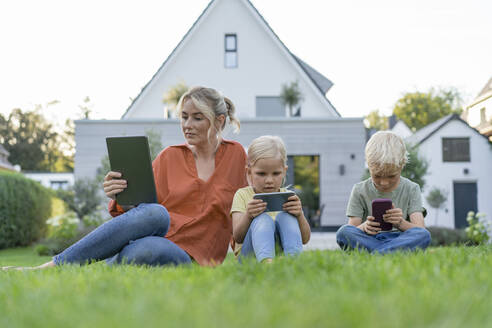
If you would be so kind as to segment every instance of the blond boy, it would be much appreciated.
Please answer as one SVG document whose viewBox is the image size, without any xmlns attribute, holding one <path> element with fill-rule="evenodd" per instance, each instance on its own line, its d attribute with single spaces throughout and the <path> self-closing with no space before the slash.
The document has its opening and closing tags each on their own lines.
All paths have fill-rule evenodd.
<svg viewBox="0 0 492 328">
<path fill-rule="evenodd" d="M 401 172 L 407 162 L 407 153 L 405 145 L 402 139 L 394 133 L 387 131 L 380 131 L 373 135 L 368 142 L 365 149 L 366 160 L 371 177 L 366 180 L 354 185 L 348 204 L 346 214 L 350 221 L 338 230 L 336 236 L 337 242 L 342 249 L 363 249 L 370 252 L 389 253 L 399 250 L 407 250 L 424 249 L 429 245 L 431 237 L 424 225 L 424 214 L 425 210 L 422 206 L 421 192 L 419 185 L 401 176 Z M 373 217 L 371 204 L 373 200 L 379 198 L 388 198 L 392 200 L 393 208 L 386 211 L 383 217 L 384 221 L 392 224 L 393 228 L 391 231 L 382 231 L 380 225 Z"/>
</svg>

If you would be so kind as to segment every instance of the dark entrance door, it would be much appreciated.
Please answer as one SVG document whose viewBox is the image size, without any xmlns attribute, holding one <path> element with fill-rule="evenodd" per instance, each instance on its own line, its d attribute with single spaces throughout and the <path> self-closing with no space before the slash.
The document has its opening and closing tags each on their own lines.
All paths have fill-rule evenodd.
<svg viewBox="0 0 492 328">
<path fill-rule="evenodd" d="M 454 182 L 453 186 L 454 188 L 454 204 L 455 224 L 455 228 L 464 228 L 468 225 L 466 221 L 467 213 L 471 211 L 477 212 L 477 185 L 475 182 L 469 183 Z"/>
</svg>

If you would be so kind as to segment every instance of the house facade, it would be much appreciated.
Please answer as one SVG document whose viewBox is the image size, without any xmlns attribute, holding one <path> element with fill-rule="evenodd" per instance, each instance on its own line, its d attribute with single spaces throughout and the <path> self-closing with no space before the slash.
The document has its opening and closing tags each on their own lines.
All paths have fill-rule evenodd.
<svg viewBox="0 0 492 328">
<path fill-rule="evenodd" d="M 15 169 L 13 165 L 8 161 L 9 153 L 0 143 L 0 170 L 5 170 L 14 171 Z"/>
<path fill-rule="evenodd" d="M 478 130 L 482 134 L 487 136 L 492 142 L 492 76 L 487 83 L 471 104 L 466 107 L 463 115 L 463 119 L 467 121 L 469 125 Z"/>
<path fill-rule="evenodd" d="M 241 130 L 238 136 L 226 130 L 224 137 L 238 141 L 246 148 L 253 139 L 261 135 L 269 134 L 281 136 L 286 143 L 289 159 L 291 181 L 297 156 L 309 157 L 314 163 L 318 163 L 319 215 L 320 225 L 328 229 L 335 229 L 346 222 L 345 209 L 353 184 L 360 181 L 364 168 L 365 131 L 362 118 L 342 118 L 326 96 L 333 83 L 295 55 L 285 46 L 254 7 L 248 0 L 212 0 L 198 19 L 119 120 L 76 120 L 75 138 L 76 144 L 75 167 L 75 178 L 93 177 L 106 153 L 105 136 L 141 135 L 151 131 L 158 133 L 163 147 L 184 142 L 179 121 L 168 113 L 167 105 L 162 102 L 164 94 L 179 83 L 189 86 L 201 85 L 215 88 L 232 100 L 236 108 L 236 113 L 241 122 Z M 295 108 L 295 117 L 290 117 L 288 109 L 281 101 L 280 95 L 282 86 L 296 81 L 302 94 L 302 100 Z"/>
<path fill-rule="evenodd" d="M 467 226 L 466 218 L 468 211 L 481 212 L 486 213 L 488 220 L 492 219 L 492 145 L 486 137 L 482 135 L 455 114 L 442 118 L 428 125 L 406 139 L 411 144 L 419 147 L 419 154 L 427 160 L 429 164 L 428 171 L 425 177 L 425 186 L 423 192 L 424 206 L 427 210 L 426 225 L 431 225 L 455 228 L 463 228 Z M 434 187 L 441 189 L 447 197 L 446 203 L 439 209 L 432 208 L 425 199 Z"/>
</svg>

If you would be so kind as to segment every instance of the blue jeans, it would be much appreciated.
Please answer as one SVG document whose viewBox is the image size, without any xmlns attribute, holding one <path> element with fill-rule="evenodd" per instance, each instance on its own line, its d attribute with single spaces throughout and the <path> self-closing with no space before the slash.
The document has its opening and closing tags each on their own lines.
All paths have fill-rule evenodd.
<svg viewBox="0 0 492 328">
<path fill-rule="evenodd" d="M 383 254 L 394 252 L 400 250 L 408 250 L 412 251 L 416 249 L 426 249 L 430 243 L 431 239 L 429 231 L 424 228 L 415 227 L 402 232 L 382 232 L 375 235 L 371 235 L 367 234 L 355 226 L 347 224 L 339 228 L 336 234 L 336 239 L 339 246 L 345 250 L 355 249 L 360 250 L 366 250 L 370 252 L 375 252 Z"/>
<path fill-rule="evenodd" d="M 131 263 L 135 264 L 160 265 L 190 263 L 191 259 L 187 253 L 171 241 L 163 237 L 167 233 L 170 222 L 169 212 L 162 206 L 158 204 L 140 204 L 140 205 L 103 224 L 74 244 L 52 259 L 56 265 L 73 263 L 84 264 L 106 259 L 109 264 Z"/>
<path fill-rule="evenodd" d="M 239 258 L 249 256 L 255 254 L 258 263 L 267 258 L 275 258 L 275 245 L 278 241 L 286 255 L 295 255 L 302 252 L 302 243 L 299 225 L 297 219 L 293 216 L 285 212 L 280 212 L 274 220 L 268 214 L 263 213 L 253 219 L 243 242 Z"/>
</svg>

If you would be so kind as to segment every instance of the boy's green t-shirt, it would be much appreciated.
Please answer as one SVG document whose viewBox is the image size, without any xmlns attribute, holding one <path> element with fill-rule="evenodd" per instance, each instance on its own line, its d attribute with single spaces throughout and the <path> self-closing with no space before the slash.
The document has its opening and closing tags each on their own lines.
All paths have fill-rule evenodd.
<svg viewBox="0 0 492 328">
<path fill-rule="evenodd" d="M 368 216 L 372 216 L 372 200 L 379 198 L 386 198 L 391 199 L 395 207 L 401 209 L 403 213 L 403 218 L 409 220 L 409 215 L 415 212 L 425 212 L 422 203 L 421 191 L 419 185 L 404 177 L 400 177 L 400 182 L 397 188 L 391 192 L 381 192 L 376 189 L 371 178 L 358 183 L 354 185 L 347 207 L 346 215 L 349 217 L 360 217 L 364 222 Z"/>
</svg>

